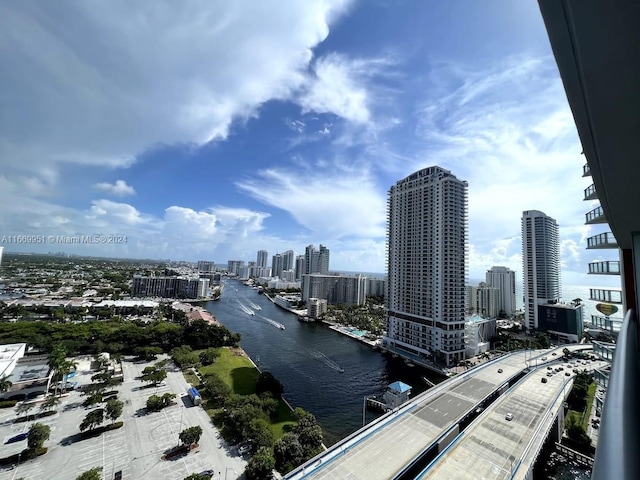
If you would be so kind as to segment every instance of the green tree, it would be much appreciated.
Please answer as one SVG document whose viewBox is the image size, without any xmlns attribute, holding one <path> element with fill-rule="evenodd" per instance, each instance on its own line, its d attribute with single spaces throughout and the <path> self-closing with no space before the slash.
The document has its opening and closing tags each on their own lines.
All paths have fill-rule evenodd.
<svg viewBox="0 0 640 480">
<path fill-rule="evenodd" d="M 0 379 L 0 393 L 2 393 L 6 392 L 11 388 L 12 384 L 12 382 L 8 379 L 10 375 L 3 375 Z"/>
<path fill-rule="evenodd" d="M 17 407 L 16 408 L 16 413 L 19 415 L 26 415 L 28 418 L 30 410 L 31 411 L 36 406 L 32 403 L 26 403 L 24 402 Z"/>
<path fill-rule="evenodd" d="M 102 467 L 94 467 L 87 471 L 86 471 L 77 477 L 76 476 L 76 480 L 102 480 L 102 474 L 101 476 Z"/>
<path fill-rule="evenodd" d="M 167 378 L 167 371 L 163 368 L 159 368 L 154 366 L 145 367 L 142 372 L 141 379 L 142 381 L 149 382 L 156 384 Z"/>
<path fill-rule="evenodd" d="M 189 427 L 185 429 L 179 434 L 179 438 L 185 445 L 189 445 L 194 444 L 198 442 L 202 434 L 202 428 L 199 426 L 192 426 L 194 427 Z"/>
<path fill-rule="evenodd" d="M 45 441 L 49 439 L 50 435 L 50 427 L 46 425 L 39 423 L 35 423 L 30 427 L 28 434 L 28 448 L 33 449 L 37 449 L 42 448 Z"/>
<path fill-rule="evenodd" d="M 274 444 L 274 435 L 268 422 L 260 417 L 252 420 L 246 430 L 246 437 L 254 443 L 258 448 L 260 447 L 271 448 Z"/>
<path fill-rule="evenodd" d="M 193 473 L 183 479 L 186 480 L 209 480 L 212 478 L 211 477 L 207 475 L 203 475 L 199 473 Z"/>
<path fill-rule="evenodd" d="M 109 419 L 114 423 L 118 417 L 122 416 L 123 407 L 124 403 L 116 398 L 114 398 L 107 401 L 105 408 L 105 416 Z"/>
<path fill-rule="evenodd" d="M 282 473 L 287 473 L 297 466 L 302 463 L 304 452 L 297 435 L 293 433 L 286 433 L 274 444 L 274 456 L 276 469 Z"/>
<path fill-rule="evenodd" d="M 275 460 L 268 448 L 260 448 L 252 458 L 249 461 L 245 470 L 245 475 L 247 480 L 269 480 L 273 478 L 272 472 L 275 467 Z"/>
<path fill-rule="evenodd" d="M 87 414 L 83 420 L 80 425 L 80 431 L 84 431 L 88 429 L 91 430 L 100 425 L 104 420 L 104 409 L 100 408 L 92 411 Z"/>
<path fill-rule="evenodd" d="M 208 365 L 213 364 L 220 355 L 217 349 L 213 348 L 210 348 L 199 353 L 199 360 L 202 365 Z"/>
</svg>

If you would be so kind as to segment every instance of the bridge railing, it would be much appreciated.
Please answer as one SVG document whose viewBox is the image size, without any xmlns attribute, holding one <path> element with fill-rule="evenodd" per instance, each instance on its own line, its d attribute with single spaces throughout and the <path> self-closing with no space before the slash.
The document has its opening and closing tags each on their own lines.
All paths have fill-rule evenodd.
<svg viewBox="0 0 640 480">
<path fill-rule="evenodd" d="M 640 478 L 640 456 L 637 449 L 640 444 L 640 380 L 638 330 L 639 326 L 638 317 L 633 309 L 629 309 L 626 314 L 619 334 L 611 370 L 599 434 L 592 479 L 597 480 L 628 480 Z"/>
</svg>

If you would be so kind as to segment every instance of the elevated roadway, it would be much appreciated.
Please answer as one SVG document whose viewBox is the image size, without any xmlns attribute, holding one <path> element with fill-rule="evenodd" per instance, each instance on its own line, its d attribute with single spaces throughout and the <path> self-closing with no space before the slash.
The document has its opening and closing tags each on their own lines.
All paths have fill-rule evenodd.
<svg viewBox="0 0 640 480">
<path fill-rule="evenodd" d="M 477 418 L 479 409 L 485 409 L 479 417 L 490 423 L 481 423 L 474 438 L 479 438 L 482 429 L 495 433 L 494 447 L 496 459 L 492 467 L 509 474 L 521 457 L 515 445 L 528 444 L 527 432 L 537 426 L 557 393 L 558 385 L 561 390 L 569 378 L 562 375 L 549 376 L 546 384 L 541 383 L 540 378 L 548 363 L 559 364 L 563 348 L 553 350 L 522 351 L 506 355 L 454 377 L 421 394 L 395 411 L 390 412 L 353 434 L 287 475 L 285 479 L 372 480 L 415 478 L 419 476 L 429 477 L 431 469 L 435 472 L 436 464 L 432 462 L 429 470 L 424 468 L 433 460 L 443 461 L 448 445 L 457 446 L 467 436 L 459 433 Z M 509 409 L 515 418 L 507 425 L 504 417 Z M 502 437 L 515 444 L 500 444 Z M 479 453 L 481 448 L 474 450 L 473 443 L 468 443 L 469 449 Z M 456 459 L 452 456 L 451 470 L 454 470 Z M 480 478 L 471 467 L 472 478 Z M 536 394 L 530 397 L 527 387 Z M 458 478 L 456 473 L 444 477 Z M 575 345 L 570 350 L 586 347 Z"/>
</svg>

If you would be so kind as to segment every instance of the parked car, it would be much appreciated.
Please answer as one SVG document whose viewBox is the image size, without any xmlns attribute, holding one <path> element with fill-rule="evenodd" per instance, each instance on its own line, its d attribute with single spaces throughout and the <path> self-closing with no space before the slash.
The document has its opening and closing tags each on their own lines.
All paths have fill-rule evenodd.
<svg viewBox="0 0 640 480">
<path fill-rule="evenodd" d="M 17 443 L 18 442 L 27 439 L 28 435 L 28 432 L 24 432 L 14 436 L 5 441 L 5 444 Z"/>
<path fill-rule="evenodd" d="M 206 470 L 199 473 L 200 476 L 209 477 L 207 478 L 212 478 L 215 473 L 215 470 L 211 469 L 207 470 Z"/>
<path fill-rule="evenodd" d="M 513 414 L 511 413 L 507 413 L 505 416 L 505 420 L 510 421 L 514 418 Z"/>
<path fill-rule="evenodd" d="M 250 452 L 252 445 L 250 441 L 246 441 L 238 445 L 238 450 L 239 454 L 243 455 L 246 453 Z"/>
</svg>

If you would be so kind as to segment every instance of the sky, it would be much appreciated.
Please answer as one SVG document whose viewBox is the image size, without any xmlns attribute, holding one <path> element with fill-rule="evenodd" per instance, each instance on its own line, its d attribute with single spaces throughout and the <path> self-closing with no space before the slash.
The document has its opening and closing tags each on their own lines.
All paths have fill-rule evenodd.
<svg viewBox="0 0 640 480">
<path fill-rule="evenodd" d="M 582 177 L 584 156 L 536 0 L 304 0 L 220 1 L 204 0 L 136 2 L 118 1 L 0 1 L 0 242 L 7 252 L 63 252 L 95 256 L 184 260 L 256 260 L 256 251 L 304 253 L 305 245 L 326 245 L 331 251 L 330 270 L 385 272 L 386 194 L 393 183 L 420 169 L 438 164 L 469 184 L 469 278 L 481 280 L 492 265 L 506 265 L 522 276 L 520 222 L 523 210 L 539 209 L 557 220 L 560 228 L 563 283 L 586 285 L 615 285 L 619 278 L 586 276 L 588 262 L 612 257 L 611 252 L 585 251 L 586 238 L 608 228 L 584 226 L 584 214 L 598 204 L 582 199 L 591 179 Z M 99 238 L 96 243 L 62 244 L 64 237 Z"/>
</svg>

